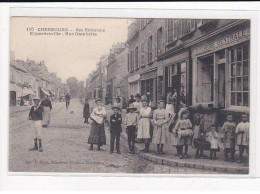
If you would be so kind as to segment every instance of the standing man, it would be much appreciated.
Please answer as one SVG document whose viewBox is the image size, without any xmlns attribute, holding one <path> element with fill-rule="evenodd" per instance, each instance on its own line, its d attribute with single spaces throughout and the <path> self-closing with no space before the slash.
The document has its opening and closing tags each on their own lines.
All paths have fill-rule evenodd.
<svg viewBox="0 0 260 194">
<path fill-rule="evenodd" d="M 68 109 L 70 102 L 70 96 L 68 92 L 65 97 L 66 103 L 66 109 Z"/>
<path fill-rule="evenodd" d="M 120 135 L 122 131 L 122 126 L 121 128 L 122 120 L 121 114 L 119 114 L 120 107 L 115 106 L 113 107 L 112 108 L 114 113 L 110 118 L 110 135 L 111 133 L 110 140 L 110 154 L 112 154 L 114 150 L 114 143 L 116 139 L 116 149 L 118 154 L 121 154 L 120 149 Z"/>
<path fill-rule="evenodd" d="M 42 124 L 41 122 L 42 120 L 43 107 L 41 106 L 40 105 L 40 99 L 38 98 L 34 98 L 33 100 L 34 104 L 31 108 L 29 114 L 29 120 L 32 120 L 34 132 L 33 131 L 34 143 L 34 147 L 28 150 L 32 151 L 36 151 L 39 147 L 39 150 L 41 153 L 43 151 L 42 144 L 41 134 Z M 37 139 L 39 142 L 39 146 L 38 148 L 38 144 Z"/>
<path fill-rule="evenodd" d="M 131 95 L 129 100 L 128 103 L 128 108 L 129 106 L 129 105 L 134 103 L 136 100 L 135 100 L 133 95 Z"/>
<path fill-rule="evenodd" d="M 47 95 L 43 98 L 45 99 L 41 102 L 41 106 L 43 107 L 43 113 L 42 118 L 43 116 L 42 122 L 42 126 L 46 128 L 47 128 L 50 123 L 50 117 L 52 108 L 52 104 L 50 100 Z"/>
</svg>

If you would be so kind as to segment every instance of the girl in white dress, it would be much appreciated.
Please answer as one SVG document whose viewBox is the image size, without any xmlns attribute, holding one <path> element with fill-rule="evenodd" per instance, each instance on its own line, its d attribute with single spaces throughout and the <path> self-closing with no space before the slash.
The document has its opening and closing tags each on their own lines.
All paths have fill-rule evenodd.
<svg viewBox="0 0 260 194">
<path fill-rule="evenodd" d="M 217 152 L 219 147 L 218 142 L 218 132 L 216 130 L 216 125 L 214 124 L 212 124 L 210 128 L 210 132 L 208 133 L 207 134 L 207 138 L 211 145 L 210 148 L 210 159 L 212 159 L 216 160 L 216 152 Z"/>
<path fill-rule="evenodd" d="M 147 102 L 144 98 L 142 101 L 142 107 L 140 109 L 138 125 L 138 129 L 137 138 L 143 140 L 144 140 L 145 144 L 145 149 L 142 151 L 147 152 L 149 152 L 149 143 L 150 145 L 149 139 L 151 138 L 150 133 L 150 126 L 151 122 L 150 119 L 152 115 L 152 111 L 150 107 L 148 107 Z"/>
</svg>

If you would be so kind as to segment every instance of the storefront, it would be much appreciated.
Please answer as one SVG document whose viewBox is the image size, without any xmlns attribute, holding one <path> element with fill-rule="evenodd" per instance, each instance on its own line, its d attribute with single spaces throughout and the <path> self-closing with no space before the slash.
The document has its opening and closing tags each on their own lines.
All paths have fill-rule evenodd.
<svg viewBox="0 0 260 194">
<path fill-rule="evenodd" d="M 166 99 L 168 94 L 171 93 L 176 95 L 176 111 L 177 111 L 182 107 L 190 106 L 191 104 L 191 100 L 192 96 L 191 91 L 191 83 L 190 52 L 187 50 L 181 53 L 173 55 L 172 55 L 166 59 L 163 60 L 164 68 L 164 91 L 165 101 Z"/>
<path fill-rule="evenodd" d="M 128 93 L 129 95 L 133 95 L 135 96 L 138 92 L 140 95 L 140 74 L 135 74 L 137 75 L 134 75 L 130 77 L 128 77 L 129 88 L 128 89 L 129 92 Z"/>
<path fill-rule="evenodd" d="M 202 42 L 192 47 L 193 78 L 193 93 L 192 104 L 194 107 L 200 104 L 207 109 L 216 110 L 217 114 L 216 117 L 223 121 L 225 116 L 224 112 L 231 112 L 238 115 L 237 120 L 241 112 L 249 112 L 250 100 L 250 26 L 249 22 L 245 22 L 232 28 Z"/>
<path fill-rule="evenodd" d="M 149 101 L 156 102 L 157 98 L 157 68 L 153 68 L 155 69 L 149 69 L 151 70 L 147 71 L 140 75 L 141 85 L 141 96 L 146 95 L 148 94 L 146 93 L 150 93 L 151 94 L 147 96 L 151 99 L 148 99 Z"/>
</svg>

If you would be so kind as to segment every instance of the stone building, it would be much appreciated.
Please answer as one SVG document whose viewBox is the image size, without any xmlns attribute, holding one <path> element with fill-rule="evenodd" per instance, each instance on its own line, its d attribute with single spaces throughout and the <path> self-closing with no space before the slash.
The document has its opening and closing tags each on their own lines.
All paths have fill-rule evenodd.
<svg viewBox="0 0 260 194">
<path fill-rule="evenodd" d="M 125 98 L 127 98 L 124 91 L 122 91 L 123 87 L 125 89 L 122 84 L 126 79 L 128 75 L 127 68 L 127 59 L 128 49 L 124 47 L 126 46 L 123 44 L 118 44 L 112 46 L 111 52 L 108 58 L 107 72 L 107 76 L 106 89 L 107 97 L 111 103 L 114 103 L 116 97 Z"/>
<path fill-rule="evenodd" d="M 129 95 L 134 95 L 138 93 L 144 94 L 148 92 L 152 93 L 152 100 L 156 102 L 160 98 L 166 99 L 168 92 L 177 93 L 177 98 L 175 106 L 177 112 L 182 107 L 189 107 L 191 112 L 195 112 L 197 106 L 201 104 L 204 109 L 206 120 L 211 122 L 223 123 L 226 112 L 231 112 L 235 115 L 239 116 L 241 112 L 249 112 L 250 87 L 249 86 L 250 75 L 249 71 L 250 67 L 250 20 L 212 20 L 190 19 L 138 19 L 129 26 L 127 44 L 129 48 L 128 61 L 129 81 Z"/>
</svg>

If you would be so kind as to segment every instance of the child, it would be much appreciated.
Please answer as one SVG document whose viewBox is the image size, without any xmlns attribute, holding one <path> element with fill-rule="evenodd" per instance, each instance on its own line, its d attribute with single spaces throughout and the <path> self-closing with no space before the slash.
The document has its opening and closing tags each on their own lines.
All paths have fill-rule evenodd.
<svg viewBox="0 0 260 194">
<path fill-rule="evenodd" d="M 128 138 L 129 152 L 129 153 L 134 154 L 135 154 L 135 137 L 136 127 L 138 119 L 138 115 L 139 114 L 135 113 L 136 109 L 133 104 L 130 104 L 128 109 L 129 111 L 130 112 L 126 114 L 126 124 L 127 128 L 126 130 Z"/>
<path fill-rule="evenodd" d="M 150 118 L 152 114 L 152 109 L 149 107 L 148 107 L 146 99 L 142 99 L 142 106 L 140 109 L 138 124 L 138 130 L 137 137 L 139 140 L 143 140 L 145 143 L 145 147 L 142 151 L 146 153 L 150 152 L 149 151 L 150 141 L 151 136 L 150 131 L 150 127 L 151 123 Z"/>
<path fill-rule="evenodd" d="M 241 116 L 242 122 L 241 122 L 237 125 L 235 133 L 236 133 L 236 143 L 239 147 L 239 158 L 238 163 L 241 163 L 242 161 L 242 156 L 244 152 L 244 149 L 246 149 L 247 153 L 248 156 L 249 154 L 249 126 L 248 117 L 246 113 L 243 113 Z"/>
<path fill-rule="evenodd" d="M 174 130 L 175 137 L 178 142 L 176 145 L 178 154 L 180 155 L 180 159 L 187 158 L 188 158 L 187 152 L 188 150 L 188 146 L 191 142 L 191 137 L 193 134 L 192 130 L 191 132 L 192 126 L 191 122 L 188 118 L 189 113 L 188 110 L 183 110 L 180 114 L 180 118 L 177 122 L 175 127 Z M 184 156 L 182 151 L 183 149 L 183 145 L 185 148 L 185 153 Z M 177 147 L 178 146 L 180 147 Z"/>
<path fill-rule="evenodd" d="M 29 120 L 31 120 L 33 121 L 34 135 L 34 147 L 28 150 L 33 151 L 40 150 L 38 151 L 43 152 L 42 143 L 41 135 L 42 123 L 42 118 L 43 108 L 44 107 L 40 106 L 40 99 L 36 97 L 33 99 L 34 105 L 31 107 L 29 115 Z M 39 148 L 38 150 L 37 138 L 39 142 Z"/>
<path fill-rule="evenodd" d="M 219 148 L 218 143 L 218 134 L 216 130 L 216 125 L 214 124 L 212 124 L 210 128 L 210 132 L 207 133 L 208 140 L 210 143 L 210 157 L 211 161 L 212 159 L 216 160 L 216 152 L 217 152 Z"/>
<path fill-rule="evenodd" d="M 120 138 L 120 134 L 122 131 L 122 126 L 121 128 L 122 120 L 121 114 L 119 114 L 120 107 L 115 106 L 112 108 L 114 112 L 112 116 L 111 114 L 110 121 L 110 131 L 111 135 L 110 140 L 110 154 L 112 154 L 114 150 L 114 143 L 116 139 L 116 149 L 118 154 L 121 154 L 120 149 L 120 144 L 119 146 Z"/>
<path fill-rule="evenodd" d="M 233 121 L 233 117 L 232 114 L 228 114 L 227 117 L 227 121 L 223 124 L 222 129 L 222 131 L 224 135 L 223 142 L 224 146 L 225 160 L 228 161 L 228 154 L 230 151 L 231 155 L 231 161 L 234 162 L 235 160 L 234 156 L 235 154 L 235 131 L 236 125 Z"/>
<path fill-rule="evenodd" d="M 164 101 L 162 100 L 161 99 L 158 103 L 158 109 L 155 110 L 153 114 L 154 131 L 153 136 L 153 140 L 152 140 L 154 144 L 157 144 L 157 154 L 163 154 L 163 145 L 168 142 L 169 136 L 167 124 L 167 123 L 169 119 L 169 114 L 167 110 L 165 109 L 164 108 Z"/>
<path fill-rule="evenodd" d="M 198 138 L 196 138 L 193 140 L 195 148 L 196 148 L 196 151 L 195 158 L 205 158 L 207 157 L 203 154 L 203 150 L 209 150 L 210 148 L 210 144 L 206 139 L 205 134 L 203 130 L 200 130 L 198 136 Z"/>
</svg>

